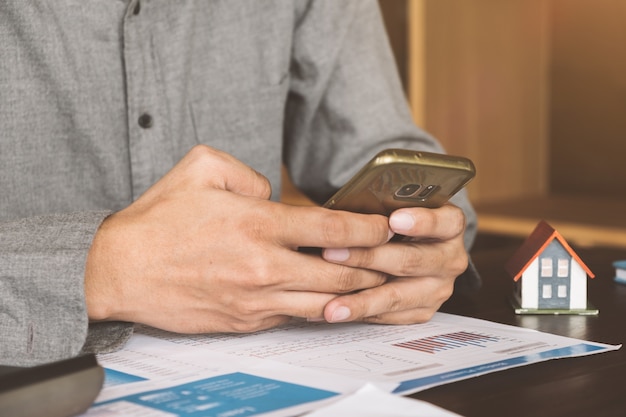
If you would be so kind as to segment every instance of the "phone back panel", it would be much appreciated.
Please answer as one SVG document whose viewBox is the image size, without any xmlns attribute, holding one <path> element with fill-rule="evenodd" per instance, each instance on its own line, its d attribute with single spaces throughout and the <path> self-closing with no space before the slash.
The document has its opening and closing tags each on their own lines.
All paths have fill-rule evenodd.
<svg viewBox="0 0 626 417">
<path fill-rule="evenodd" d="M 441 206 L 453 195 L 466 185 L 476 175 L 474 166 L 470 159 L 448 155 L 398 149 L 389 149 L 378 154 L 332 197 L 327 201 L 324 207 L 363 213 L 388 215 L 393 211 L 402 207 L 418 206 L 431 208 Z"/>
</svg>

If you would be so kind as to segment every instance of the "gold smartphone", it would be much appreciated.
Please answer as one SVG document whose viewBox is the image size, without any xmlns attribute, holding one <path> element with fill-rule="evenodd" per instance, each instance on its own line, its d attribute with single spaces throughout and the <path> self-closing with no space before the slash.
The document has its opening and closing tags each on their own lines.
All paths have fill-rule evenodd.
<svg viewBox="0 0 626 417">
<path fill-rule="evenodd" d="M 369 214 L 381 214 L 388 215 L 398 208 L 419 206 L 432 208 L 441 206 L 475 177 L 475 167 L 470 159 L 451 155 L 400 149 L 388 149 L 379 153 L 325 203 L 323 207 Z"/>
</svg>

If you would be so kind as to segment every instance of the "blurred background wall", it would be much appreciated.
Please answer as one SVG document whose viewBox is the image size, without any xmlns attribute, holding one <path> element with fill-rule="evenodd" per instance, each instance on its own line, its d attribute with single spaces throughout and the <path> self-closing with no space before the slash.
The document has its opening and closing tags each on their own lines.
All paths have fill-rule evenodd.
<svg viewBox="0 0 626 417">
<path fill-rule="evenodd" d="M 417 122 L 438 137 L 450 152 L 470 156 L 477 164 L 480 173 L 470 189 L 472 200 L 480 203 L 526 196 L 561 194 L 615 195 L 622 197 L 626 188 L 626 177 L 621 168 L 626 145 L 626 2 L 622 0 L 414 0 L 379 0 L 402 77 Z"/>
</svg>

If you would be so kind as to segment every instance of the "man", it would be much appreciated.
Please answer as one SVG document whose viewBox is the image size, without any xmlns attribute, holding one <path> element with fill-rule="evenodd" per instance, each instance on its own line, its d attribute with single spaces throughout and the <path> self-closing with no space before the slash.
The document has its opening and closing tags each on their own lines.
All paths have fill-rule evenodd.
<svg viewBox="0 0 626 417">
<path fill-rule="evenodd" d="M 297 186 L 317 202 L 322 202 L 380 149 L 396 147 L 443 151 L 433 139 L 413 125 L 397 77 L 375 1 L 223 1 L 109 0 L 44 2 L 8 0 L 0 4 L 0 296 L 0 364 L 30 365 L 76 355 L 83 351 L 105 352 L 118 348 L 130 337 L 133 321 L 177 332 L 248 332 L 272 327 L 295 317 L 333 322 L 363 320 L 380 323 L 407 323 L 427 321 L 452 292 L 456 277 L 467 268 L 467 253 L 475 228 L 475 217 L 463 192 L 452 204 L 439 209 L 402 209 L 387 218 L 278 203 L 281 161 Z M 322 257 L 297 251 L 306 245 L 325 248 Z M 394 232 L 412 237 L 414 242 L 387 242 Z"/>
</svg>

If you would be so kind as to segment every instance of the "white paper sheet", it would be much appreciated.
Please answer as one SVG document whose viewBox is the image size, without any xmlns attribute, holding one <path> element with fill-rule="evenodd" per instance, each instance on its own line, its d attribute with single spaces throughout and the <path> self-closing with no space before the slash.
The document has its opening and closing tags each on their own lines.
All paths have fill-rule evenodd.
<svg viewBox="0 0 626 417">
<path fill-rule="evenodd" d="M 289 416 L 316 409 L 354 393 L 369 382 L 382 391 L 406 394 L 443 384 L 492 372 L 556 358 L 580 356 L 614 350 L 620 347 L 585 341 L 459 316 L 437 313 L 430 322 L 417 325 L 395 326 L 354 323 L 337 324 L 294 322 L 282 327 L 249 335 L 180 335 L 139 326 L 128 345 L 120 352 L 99 356 L 100 363 L 107 369 L 107 384 L 88 416 L 213 416 L 225 417 L 258 415 Z"/>
<path fill-rule="evenodd" d="M 307 417 L 335 417 L 339 416 L 344 417 L 459 417 L 459 415 L 422 401 L 396 395 L 383 391 L 372 385 L 368 384 L 354 394 L 349 396 L 334 403 L 307 414 Z"/>
<path fill-rule="evenodd" d="M 124 349 L 118 352 L 99 356 L 99 362 L 105 369 L 106 376 L 104 388 L 96 400 L 96 405 L 85 414 L 90 417 L 122 417 L 139 416 L 143 417 L 172 416 L 221 416 L 258 415 L 277 416 L 294 415 L 317 408 L 326 403 L 337 400 L 347 393 L 355 392 L 363 385 L 362 381 L 347 377 L 337 376 L 329 380 L 328 374 L 313 370 L 307 370 L 279 362 L 242 357 L 190 347 L 181 346 L 168 341 L 139 334 L 134 335 Z M 394 390 L 395 383 L 379 383 L 379 389 L 386 391 Z"/>
</svg>

